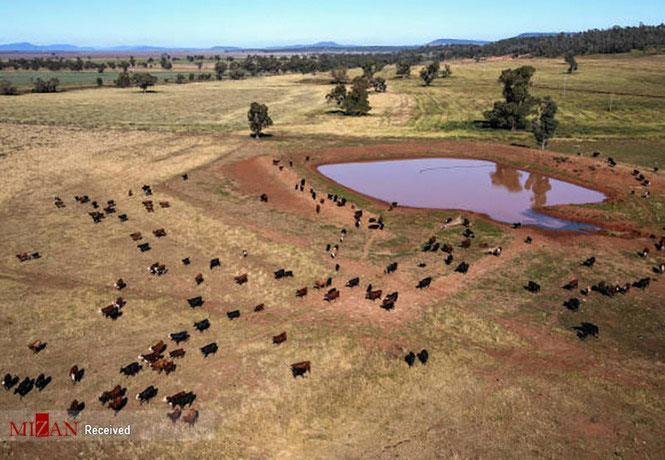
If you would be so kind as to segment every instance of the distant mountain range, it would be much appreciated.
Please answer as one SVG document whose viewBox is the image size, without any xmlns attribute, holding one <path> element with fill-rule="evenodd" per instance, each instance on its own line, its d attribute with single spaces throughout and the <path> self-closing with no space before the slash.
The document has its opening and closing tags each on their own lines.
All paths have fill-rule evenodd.
<svg viewBox="0 0 665 460">
<path fill-rule="evenodd" d="M 394 46 L 386 45 L 346 45 L 337 43 L 333 41 L 324 41 L 312 44 L 291 45 L 250 48 L 230 46 L 216 46 L 208 48 L 167 47 L 142 45 L 128 46 L 98 47 L 84 47 L 68 44 L 59 44 L 37 45 L 27 42 L 0 44 L 0 52 L 32 52 L 36 53 L 53 52 L 172 52 L 198 51 L 229 52 L 265 51 L 274 52 L 357 52 L 361 51 L 370 52 L 392 51 L 403 49 L 416 48 L 424 45 L 398 45 Z M 485 45 L 493 42 L 478 40 L 442 38 L 428 43 L 424 46 L 474 45 Z M 514 38 L 525 38 L 557 35 L 557 33 L 530 32 L 521 34 Z"/>
</svg>

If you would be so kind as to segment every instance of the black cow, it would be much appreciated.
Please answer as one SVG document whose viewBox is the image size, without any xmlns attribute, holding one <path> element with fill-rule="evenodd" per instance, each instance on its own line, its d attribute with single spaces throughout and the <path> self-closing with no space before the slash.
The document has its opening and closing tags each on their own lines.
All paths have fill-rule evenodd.
<svg viewBox="0 0 665 460">
<path fill-rule="evenodd" d="M 422 349 L 417 355 L 417 356 L 419 360 L 422 364 L 426 364 L 428 360 L 429 356 L 428 352 L 426 349 Z"/>
<path fill-rule="evenodd" d="M 455 272 L 465 274 L 467 273 L 469 268 L 469 264 L 468 263 L 463 261 L 456 267 Z"/>
<path fill-rule="evenodd" d="M 578 288 L 579 284 L 578 279 L 576 278 L 574 279 L 573 279 L 563 286 L 562 288 L 568 290 L 573 290 Z"/>
<path fill-rule="evenodd" d="M 532 293 L 536 293 L 540 292 L 541 286 L 537 283 L 535 282 L 530 280 L 523 288 Z"/>
<path fill-rule="evenodd" d="M 140 251 L 141 252 L 146 252 L 150 250 L 151 250 L 150 244 L 148 243 L 144 243 L 137 245 L 137 247 Z"/>
<path fill-rule="evenodd" d="M 274 272 L 274 275 L 275 279 L 280 279 L 288 277 L 293 277 L 293 272 L 282 268 Z"/>
<path fill-rule="evenodd" d="M 194 323 L 194 327 L 200 332 L 202 332 L 210 327 L 210 323 L 208 319 L 204 319 L 202 320 Z"/>
<path fill-rule="evenodd" d="M 128 221 L 128 217 L 127 214 L 122 214 L 118 215 L 118 217 L 121 222 L 126 222 Z"/>
<path fill-rule="evenodd" d="M 25 377 L 17 387 L 14 391 L 14 394 L 18 394 L 22 397 L 26 396 L 33 388 L 35 383 L 35 380 L 28 377 Z"/>
<path fill-rule="evenodd" d="M 2 383 L 2 384 L 5 389 L 6 390 L 10 390 L 13 386 L 17 384 L 20 378 L 16 375 L 12 376 L 11 374 L 7 373 L 4 377 Z"/>
<path fill-rule="evenodd" d="M 384 273 L 387 274 L 393 273 L 397 270 L 398 266 L 398 262 L 394 262 L 392 263 L 391 263 L 385 268 Z"/>
<path fill-rule="evenodd" d="M 571 329 L 576 331 L 577 336 L 580 340 L 584 340 L 590 335 L 598 339 L 599 330 L 598 326 L 592 323 L 586 322 L 581 322 L 580 326 L 576 326 Z"/>
<path fill-rule="evenodd" d="M 221 265 L 219 258 L 214 258 L 210 260 L 210 265 L 209 265 L 211 270 L 216 267 L 220 267 Z"/>
<path fill-rule="evenodd" d="M 579 308 L 581 304 L 580 300 L 577 298 L 571 298 L 563 302 L 564 307 L 572 311 L 577 311 Z"/>
<path fill-rule="evenodd" d="M 593 267 L 596 261 L 596 258 L 593 256 L 589 258 L 582 262 L 582 265 L 589 268 Z"/>
<path fill-rule="evenodd" d="M 416 358 L 416 356 L 413 352 L 409 352 L 404 358 L 405 362 L 407 363 L 409 367 L 412 367 L 415 362 Z"/>
<path fill-rule="evenodd" d="M 446 258 L 444 259 L 444 263 L 447 265 L 451 265 L 454 259 L 454 258 L 453 254 L 448 254 Z"/>
<path fill-rule="evenodd" d="M 70 370 L 69 375 L 73 382 L 73 383 L 77 383 L 81 381 L 84 375 L 85 371 L 83 368 L 79 368 L 78 366 L 74 365 Z"/>
<path fill-rule="evenodd" d="M 204 281 L 203 275 L 200 273 L 196 275 L 194 279 L 195 279 L 196 284 L 199 285 L 203 283 Z"/>
<path fill-rule="evenodd" d="M 346 284 L 346 288 L 347 287 L 351 288 L 359 286 L 360 278 L 358 277 L 350 279 Z"/>
<path fill-rule="evenodd" d="M 254 307 L 254 312 L 260 312 L 264 310 L 264 304 L 260 304 Z"/>
<path fill-rule="evenodd" d="M 75 399 L 71 403 L 68 409 L 67 410 L 68 415 L 73 418 L 77 417 L 84 409 L 85 408 L 85 404 L 83 401 L 79 402 L 79 401 Z"/>
<path fill-rule="evenodd" d="M 179 331 L 181 332 L 171 333 L 169 334 L 169 338 L 177 344 L 179 344 L 188 340 L 190 336 L 188 332 L 186 331 Z"/>
<path fill-rule="evenodd" d="M 263 202 L 268 202 L 268 195 L 264 193 L 260 195 L 260 201 Z"/>
<path fill-rule="evenodd" d="M 195 400 L 197 396 L 192 391 L 188 392 L 182 391 L 173 395 L 164 397 L 164 400 L 172 407 L 178 406 L 183 408 L 187 405 L 191 406 Z"/>
<path fill-rule="evenodd" d="M 416 287 L 418 289 L 424 289 L 429 287 L 432 281 L 432 279 L 431 277 L 427 277 L 419 281 Z"/>
<path fill-rule="evenodd" d="M 136 395 L 136 400 L 140 401 L 141 404 L 145 403 L 143 402 L 148 402 L 158 394 L 158 389 L 152 385 L 151 385 Z"/>
<path fill-rule="evenodd" d="M 45 374 L 41 373 L 37 378 L 35 382 L 35 386 L 40 392 L 52 381 L 52 377 L 50 376 L 46 376 Z"/>
<path fill-rule="evenodd" d="M 647 277 L 632 283 L 632 286 L 636 288 L 643 289 L 645 289 L 649 286 L 651 279 Z"/>
<path fill-rule="evenodd" d="M 212 342 L 200 348 L 201 353 L 202 353 L 204 358 L 206 358 L 211 354 L 215 354 L 218 350 L 218 345 L 214 342 Z"/>
<path fill-rule="evenodd" d="M 191 308 L 201 307 L 204 303 L 202 296 L 196 296 L 198 297 L 194 297 L 187 300 L 188 303 Z"/>
<path fill-rule="evenodd" d="M 182 260 L 183 265 L 190 265 L 191 263 L 191 261 L 189 257 L 187 257 L 183 259 Z"/>
<path fill-rule="evenodd" d="M 114 285 L 115 289 L 120 290 L 121 290 L 128 286 L 127 285 L 125 281 L 121 278 L 117 280 Z"/>
<path fill-rule="evenodd" d="M 133 376 L 137 374 L 142 369 L 142 365 L 137 362 L 133 362 L 125 366 L 120 369 L 120 373 L 124 374 L 126 376 Z"/>
<path fill-rule="evenodd" d="M 233 310 L 235 311 L 231 311 L 227 312 L 227 317 L 231 320 L 236 319 L 240 317 L 240 311 L 238 310 Z"/>
</svg>

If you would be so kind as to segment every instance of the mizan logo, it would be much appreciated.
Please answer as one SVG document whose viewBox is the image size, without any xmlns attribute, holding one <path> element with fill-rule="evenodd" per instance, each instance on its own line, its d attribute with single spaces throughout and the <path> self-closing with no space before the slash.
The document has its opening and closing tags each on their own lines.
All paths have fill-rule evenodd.
<svg viewBox="0 0 665 460">
<path fill-rule="evenodd" d="M 59 422 L 55 421 L 51 423 L 49 413 L 36 413 L 34 420 L 19 422 L 9 421 L 9 437 L 36 437 L 40 438 L 47 437 L 66 437 L 77 436 L 78 425 L 78 421 L 74 421 L 70 422 L 65 420 Z"/>
</svg>

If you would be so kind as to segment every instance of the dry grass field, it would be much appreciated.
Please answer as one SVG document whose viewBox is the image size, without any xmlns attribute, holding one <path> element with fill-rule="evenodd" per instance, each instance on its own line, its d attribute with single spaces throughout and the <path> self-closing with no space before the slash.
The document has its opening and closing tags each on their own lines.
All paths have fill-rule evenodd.
<svg viewBox="0 0 665 460">
<path fill-rule="evenodd" d="M 556 60 L 529 60 L 536 67 L 535 94 L 552 94 L 561 105 L 561 136 L 547 152 L 508 145 L 533 142 L 525 133 L 497 133 L 472 126 L 501 91 L 496 81 L 499 71 L 523 61 L 454 62 L 452 77 L 424 89 L 415 78 L 395 81 L 387 67 L 389 93 L 371 95 L 372 115 L 358 119 L 338 115 L 324 102 L 328 77 L 295 75 L 156 87 L 154 93 L 106 88 L 0 98 L 0 327 L 0 374 L 52 375 L 50 386 L 22 397 L 0 389 L 0 413 L 64 411 L 75 398 L 87 404 L 79 419 L 133 424 L 137 438 L 112 441 L 2 441 L 0 458 L 75 457 L 89 458 L 662 458 L 665 454 L 665 309 L 665 282 L 651 268 L 665 259 L 650 237 L 665 232 L 665 178 L 647 167 L 662 164 L 665 145 L 665 59 L 660 55 L 580 58 L 580 73 L 568 78 L 566 98 L 561 95 L 564 66 Z M 458 246 L 463 228 L 441 229 L 441 221 L 460 212 L 393 209 L 345 190 L 317 174 L 314 166 L 328 161 L 427 156 L 486 158 L 601 189 L 611 198 L 601 205 L 560 208 L 557 213 L 599 223 L 606 230 L 596 234 L 553 233 L 531 228 L 517 229 L 468 213 L 476 236 L 470 249 L 455 248 L 456 256 L 472 264 L 466 276 L 455 272 L 438 255 L 418 249 L 432 235 Z M 192 333 L 175 372 L 165 376 L 146 368 L 132 378 L 117 372 L 160 339 L 177 348 L 166 335 L 184 329 Z M 577 276 L 581 287 L 603 281 L 623 283 L 653 276 L 650 287 L 611 297 L 591 293 L 576 312 L 561 306 L 572 294 L 560 287 Z M 196 392 L 197 425 L 171 424 L 162 397 L 184 389 Z M 248 137 L 245 112 L 253 100 L 267 103 L 275 124 L 260 142 Z M 117 384 L 128 387 L 129 404 L 115 416 L 97 401 L 99 394 Z M 119 210 L 96 225 L 89 216 L 90 204 L 78 204 L 73 196 L 86 194 L 102 203 L 113 198 Z M 387 312 L 363 297 L 365 284 L 401 293 L 395 309 Z M 350 203 L 387 222 L 383 232 L 354 227 Z M 311 186 L 321 193 L 342 193 L 350 202 L 340 209 L 327 200 L 318 215 L 306 190 Z M 633 167 L 640 166 L 652 181 L 650 199 L 634 195 Z M 328 304 L 312 283 L 332 276 L 342 296 Z M 571 328 L 586 320 L 600 326 L 599 337 L 580 341 Z M 115 322 L 98 313 L 121 294 L 128 304 Z M 133 396 L 151 383 L 160 389 L 156 399 L 142 406 Z M 408 368 L 405 353 L 427 348 L 430 361 Z M 293 378 L 290 364 L 308 360 L 313 368 L 305 378 Z M 87 369 L 84 379 L 74 386 L 66 374 L 74 363 Z M 153 250 L 141 254 L 129 235 L 140 231 Z M 215 341 L 220 351 L 204 360 L 198 348 Z M 147 272 L 153 262 L 165 263 L 169 271 L 159 278 Z M 19 263 L 16 253 L 40 251 L 41 259 Z M 533 295 L 522 288 L 529 279 L 539 281 L 543 291 Z M 294 277 L 276 281 L 272 273 L 281 267 L 294 271 Z M 36 355 L 26 345 L 39 338 L 48 345 Z M 212 327 L 199 334 L 191 325 L 207 317 Z M 501 257 L 487 256 L 484 246 L 503 246 Z M 414 289 L 424 276 L 434 277 L 429 290 Z M 200 294 L 206 302 L 192 310 L 186 300 Z M 334 261 L 324 249 L 327 243 L 341 245 Z M 591 254 L 598 258 L 593 270 L 579 266 Z M 361 287 L 349 290 L 343 283 L 360 275 Z M 287 331 L 288 341 L 274 346 L 272 336 Z M 398 272 L 384 275 L 384 266 L 398 260 Z M 305 194 L 293 189 L 300 177 L 307 180 Z M 250 280 L 237 286 L 232 277 L 246 272 Z M 147 213 L 141 201 L 153 199 L 156 212 Z M 119 293 L 112 286 L 119 277 L 129 285 Z M 309 296 L 298 300 L 295 290 L 308 285 Z M 616 169 L 607 167 L 608 154 L 620 161 Z M 152 185 L 153 197 L 143 197 L 142 185 Z M 220 257 L 221 267 L 211 271 L 208 262 Z M 239 319 L 228 320 L 227 311 L 241 310 Z M 164 239 L 151 235 L 158 227 L 167 230 Z M 646 259 L 636 255 L 644 246 L 652 249 Z M 53 196 L 61 197 L 67 207 L 54 207 Z M 201 271 L 206 280 L 198 287 L 193 277 Z M 616 94 L 610 113 L 607 93 Z"/>
</svg>

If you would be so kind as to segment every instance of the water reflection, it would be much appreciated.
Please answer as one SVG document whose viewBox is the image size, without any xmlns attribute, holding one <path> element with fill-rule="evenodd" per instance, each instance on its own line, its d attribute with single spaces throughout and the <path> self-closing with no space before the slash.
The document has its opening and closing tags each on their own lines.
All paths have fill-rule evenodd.
<svg viewBox="0 0 665 460">
<path fill-rule="evenodd" d="M 327 165 L 319 167 L 320 172 L 331 179 L 351 189 L 386 202 L 397 201 L 400 205 L 420 208 L 469 210 L 487 215 L 496 220 L 510 223 L 515 222 L 547 228 L 576 230 L 589 229 L 587 225 L 547 216 L 537 211 L 540 207 L 564 204 L 580 204 L 601 202 L 606 198 L 602 193 L 542 175 L 528 172 L 487 161 L 434 158 L 426 159 L 384 161 Z"/>
</svg>

